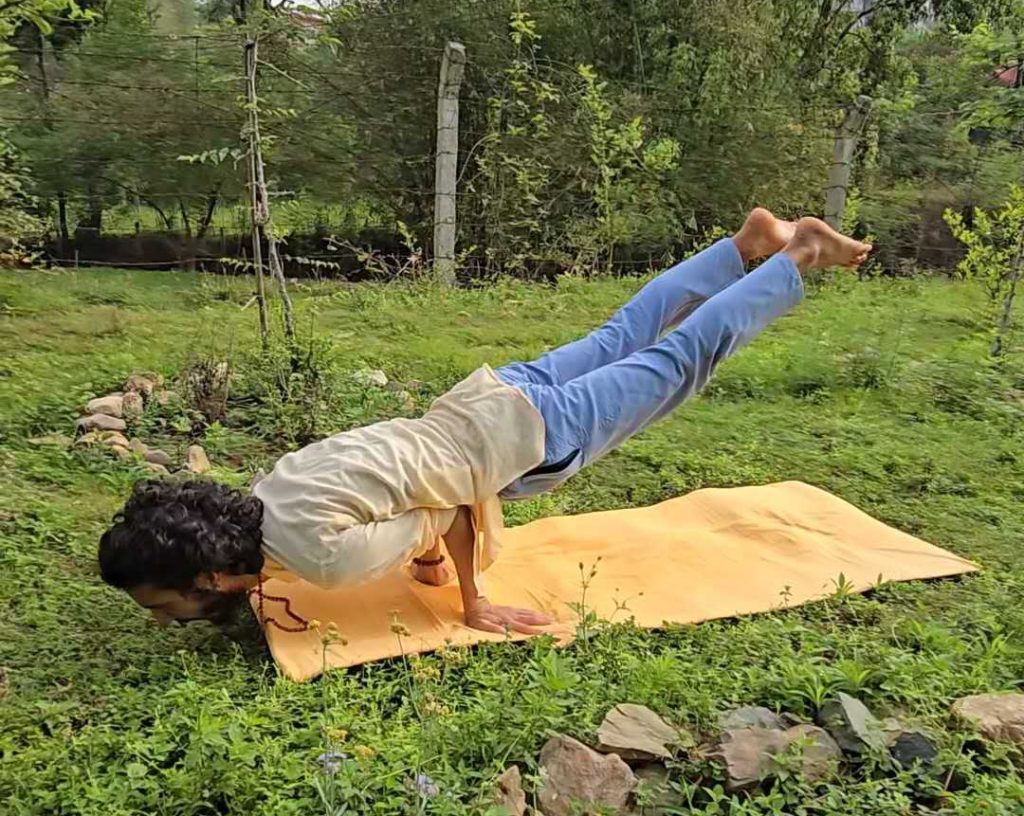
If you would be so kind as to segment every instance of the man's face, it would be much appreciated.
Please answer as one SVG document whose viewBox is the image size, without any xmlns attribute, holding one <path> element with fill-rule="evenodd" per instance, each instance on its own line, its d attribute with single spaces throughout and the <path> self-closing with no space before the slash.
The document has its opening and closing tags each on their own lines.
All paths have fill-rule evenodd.
<svg viewBox="0 0 1024 816">
<path fill-rule="evenodd" d="M 129 590 L 129 595 L 141 606 L 149 610 L 159 625 L 168 625 L 173 622 L 184 623 L 199 620 L 207 620 L 220 624 L 229 622 L 247 597 L 245 591 L 223 592 L 214 590 L 193 588 L 185 591 L 155 587 L 151 585 L 142 585 Z"/>
</svg>

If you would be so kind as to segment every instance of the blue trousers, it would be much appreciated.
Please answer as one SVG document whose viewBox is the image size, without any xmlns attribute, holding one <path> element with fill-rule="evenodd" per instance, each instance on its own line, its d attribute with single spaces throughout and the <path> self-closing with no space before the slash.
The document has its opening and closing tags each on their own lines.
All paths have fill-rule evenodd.
<svg viewBox="0 0 1024 816">
<path fill-rule="evenodd" d="M 545 423 L 545 461 L 539 466 L 501 491 L 502 499 L 523 499 L 546 492 L 680 405 L 706 385 L 718 364 L 754 338 L 772 322 L 802 301 L 803 289 L 800 273 L 790 258 L 780 252 L 746 276 L 742 259 L 730 237 L 668 270 L 647 284 L 605 324 L 584 338 L 547 353 L 533 362 L 509 364 L 496 372 L 503 381 L 521 390 L 538 410 Z"/>
</svg>

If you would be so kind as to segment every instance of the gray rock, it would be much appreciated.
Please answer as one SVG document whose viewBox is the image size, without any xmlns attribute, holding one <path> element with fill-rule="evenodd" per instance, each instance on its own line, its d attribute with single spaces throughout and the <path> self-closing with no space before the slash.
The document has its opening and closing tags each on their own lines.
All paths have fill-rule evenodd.
<svg viewBox="0 0 1024 816">
<path fill-rule="evenodd" d="M 726 789 L 730 792 L 747 790 L 776 775 L 780 767 L 779 755 L 792 754 L 800 773 L 807 781 L 816 782 L 827 777 L 836 763 L 842 758 L 842 752 L 836 742 L 824 729 L 808 724 L 800 724 L 784 730 L 756 727 L 725 730 L 716 745 L 706 756 L 721 763 L 726 773 Z"/>
<path fill-rule="evenodd" d="M 777 730 L 785 730 L 788 726 L 781 716 L 767 708 L 759 706 L 747 706 L 734 709 L 723 713 L 719 718 L 719 729 L 724 730 L 731 730 L 747 728 L 763 728 Z"/>
<path fill-rule="evenodd" d="M 124 435 L 116 431 L 110 431 L 108 432 L 94 432 L 97 433 L 99 443 L 111 447 L 120 447 L 127 450 L 129 447 L 129 441 Z"/>
<path fill-rule="evenodd" d="M 104 414 L 93 414 L 89 416 L 80 418 L 76 424 L 76 430 L 78 434 L 82 434 L 94 431 L 123 431 L 127 428 L 125 421 L 122 419 Z"/>
<path fill-rule="evenodd" d="M 144 458 L 147 463 L 160 465 L 168 469 L 173 463 L 173 459 L 165 451 L 158 449 L 147 449 L 144 454 Z"/>
<path fill-rule="evenodd" d="M 672 758 L 672 747 L 681 742 L 680 731 L 668 724 L 654 712 L 645 706 L 633 704 L 619 704 L 608 712 L 598 730 L 598 750 L 607 753 L 614 753 L 627 760 L 650 760 Z"/>
<path fill-rule="evenodd" d="M 853 756 L 861 756 L 871 751 L 883 751 L 886 747 L 886 737 L 881 723 L 862 702 L 844 693 L 839 693 L 836 700 L 826 703 L 819 712 L 818 724 L 827 729 L 844 752 Z"/>
<path fill-rule="evenodd" d="M 889 746 L 890 755 L 897 766 L 904 770 L 908 770 L 918 765 L 922 765 L 929 770 L 934 770 L 938 756 L 938 748 L 928 736 L 920 731 L 905 731 L 897 736 Z"/>
<path fill-rule="evenodd" d="M 416 409 L 416 401 L 408 391 L 401 390 L 395 393 L 396 399 L 402 404 L 402 411 L 410 412 Z"/>
<path fill-rule="evenodd" d="M 770 777 L 775 769 L 774 757 L 787 749 L 789 742 L 784 731 L 757 727 L 726 730 L 722 732 L 717 743 L 706 757 L 722 764 L 726 774 L 726 789 L 730 792 L 742 791 L 756 786 L 761 780 Z"/>
<path fill-rule="evenodd" d="M 111 451 L 119 460 L 128 460 L 134 456 L 129 449 L 119 445 L 109 447 Z"/>
<path fill-rule="evenodd" d="M 836 764 L 842 760 L 843 755 L 839 746 L 828 732 L 817 726 L 806 724 L 790 727 L 785 733 L 789 751 L 799 751 L 801 774 L 806 781 L 814 783 L 827 778 L 831 775 Z"/>
<path fill-rule="evenodd" d="M 502 816 L 524 816 L 527 805 L 526 797 L 522 787 L 522 780 L 520 771 L 517 766 L 510 766 L 497 780 L 494 793 L 494 805 L 500 809 Z"/>
<path fill-rule="evenodd" d="M 570 737 L 559 735 L 548 740 L 540 753 L 540 764 L 546 777 L 538 795 L 539 805 L 545 816 L 569 816 L 581 811 L 590 812 L 603 808 L 610 813 L 624 813 L 630 795 L 637 783 L 637 779 L 627 764 L 615 754 L 602 755 Z"/>
<path fill-rule="evenodd" d="M 100 444 L 101 439 L 99 431 L 91 431 L 81 435 L 74 441 L 74 447 L 86 447 Z"/>
<path fill-rule="evenodd" d="M 959 699 L 953 705 L 953 712 L 961 720 L 976 727 L 984 738 L 996 742 L 1004 742 L 1024 746 L 1024 693 L 991 693 L 985 694 L 973 695 Z"/>
<path fill-rule="evenodd" d="M 151 396 L 156 388 L 163 384 L 163 378 L 158 374 L 151 372 L 135 372 L 127 380 L 124 387 L 125 392 L 137 392 L 147 399 Z"/>
<path fill-rule="evenodd" d="M 388 384 L 388 378 L 382 370 L 361 369 L 353 374 L 353 380 L 362 385 L 367 386 L 373 386 L 381 388 L 385 388 Z"/>
<path fill-rule="evenodd" d="M 638 779 L 638 784 L 634 792 L 635 804 L 632 812 L 646 816 L 665 816 L 669 813 L 679 813 L 686 803 L 678 792 L 672 789 L 669 783 L 669 772 L 662 763 L 645 763 L 633 769 Z"/>
<path fill-rule="evenodd" d="M 160 475 L 166 475 L 170 473 L 167 467 L 158 463 L 150 462 L 145 462 L 144 465 L 146 469 L 155 474 Z"/>
<path fill-rule="evenodd" d="M 122 397 L 122 416 L 129 419 L 136 419 L 142 416 L 144 409 L 144 401 L 142 396 L 136 392 L 129 392 Z"/>
<path fill-rule="evenodd" d="M 146 445 L 142 441 L 137 438 L 132 438 L 129 444 L 129 450 L 134 453 L 144 457 L 148 449 Z"/>
<path fill-rule="evenodd" d="M 208 457 L 204 449 L 198 445 L 193 445 L 188 448 L 187 455 L 186 468 L 191 472 L 197 474 L 202 474 L 208 472 L 212 467 Z"/>
<path fill-rule="evenodd" d="M 110 395 L 90 400 L 86 406 L 86 414 L 104 414 L 110 416 L 119 418 L 123 416 L 123 396 Z"/>
</svg>

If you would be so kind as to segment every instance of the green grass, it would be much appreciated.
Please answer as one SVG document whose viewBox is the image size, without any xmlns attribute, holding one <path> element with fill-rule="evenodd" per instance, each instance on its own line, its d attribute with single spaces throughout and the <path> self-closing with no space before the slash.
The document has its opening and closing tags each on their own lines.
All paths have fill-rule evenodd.
<svg viewBox="0 0 1024 816">
<path fill-rule="evenodd" d="M 117 385 L 131 369 L 155 369 L 171 375 L 195 358 L 231 358 L 244 371 L 256 321 L 246 282 L 162 272 L 0 273 L 0 648 L 0 801 L 11 814 L 309 814 L 326 812 L 322 796 L 346 802 L 350 813 L 484 813 L 480 797 L 508 761 L 531 763 L 550 728 L 587 738 L 611 703 L 643 702 L 697 732 L 711 728 L 716 712 L 732 704 L 762 704 L 806 714 L 838 688 L 858 694 L 881 714 L 898 714 L 936 731 L 944 751 L 962 765 L 968 787 L 940 801 L 933 784 L 908 773 L 895 778 L 863 769 L 815 789 L 790 778 L 765 794 L 712 803 L 717 794 L 695 793 L 696 767 L 682 762 L 671 774 L 685 813 L 909 815 L 921 800 L 943 813 L 1021 814 L 1024 786 L 1011 754 L 978 744 L 948 719 L 949 701 L 965 693 L 1021 687 L 1024 676 L 1024 560 L 1024 456 L 1021 406 L 1005 393 L 1024 384 L 1020 369 L 989 369 L 972 316 L 976 297 L 963 286 L 939 282 L 842 282 L 820 287 L 801 308 L 723 368 L 707 394 L 552 494 L 509 511 L 510 524 L 545 515 L 648 504 L 701 487 L 799 479 L 827 488 L 885 521 L 984 564 L 983 574 L 960 580 L 887 586 L 867 597 L 842 598 L 789 612 L 646 633 L 621 625 L 603 627 L 594 640 L 559 652 L 546 643 L 486 646 L 471 654 L 374 664 L 306 685 L 279 678 L 251 627 L 234 639 L 207 625 L 159 631 L 126 598 L 100 584 L 94 565 L 97 538 L 138 473 L 95 456 L 27 444 L 36 433 L 69 432 L 81 400 Z M 419 407 L 476 365 L 527 357 L 580 334 L 607 316 L 636 286 L 631 281 L 567 281 L 553 289 L 512 284 L 484 290 L 441 292 L 426 288 L 305 286 L 296 293 L 300 324 L 328 340 L 334 389 L 323 420 L 336 428 L 401 412 L 398 400 L 352 386 L 345 371 L 382 366 L 395 380 L 420 380 Z M 221 477 L 243 483 L 246 470 L 271 463 L 284 444 L 266 430 L 296 417 L 281 413 L 255 420 L 239 408 L 208 441 Z M 327 728 L 348 732 L 342 750 L 368 746 L 375 755 L 349 760 L 327 790 L 316 768 Z M 424 804 L 407 790 L 407 780 L 421 770 L 438 782 L 442 795 Z M 160 441 L 178 451 L 188 442 L 170 432 Z"/>
</svg>

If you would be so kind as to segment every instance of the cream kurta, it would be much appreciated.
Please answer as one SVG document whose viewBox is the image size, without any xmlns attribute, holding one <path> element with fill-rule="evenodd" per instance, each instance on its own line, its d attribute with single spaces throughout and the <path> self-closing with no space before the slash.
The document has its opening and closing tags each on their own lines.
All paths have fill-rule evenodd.
<svg viewBox="0 0 1024 816">
<path fill-rule="evenodd" d="M 371 582 L 432 547 L 452 523 L 458 506 L 472 507 L 477 533 L 476 568 L 485 569 L 495 559 L 503 526 L 499 491 L 543 461 L 545 434 L 543 418 L 521 391 L 502 382 L 489 366 L 483 366 L 437 400 L 422 418 L 389 420 L 338 434 L 284 456 L 253 491 L 263 504 L 263 552 L 287 571 L 325 589 Z"/>
</svg>

